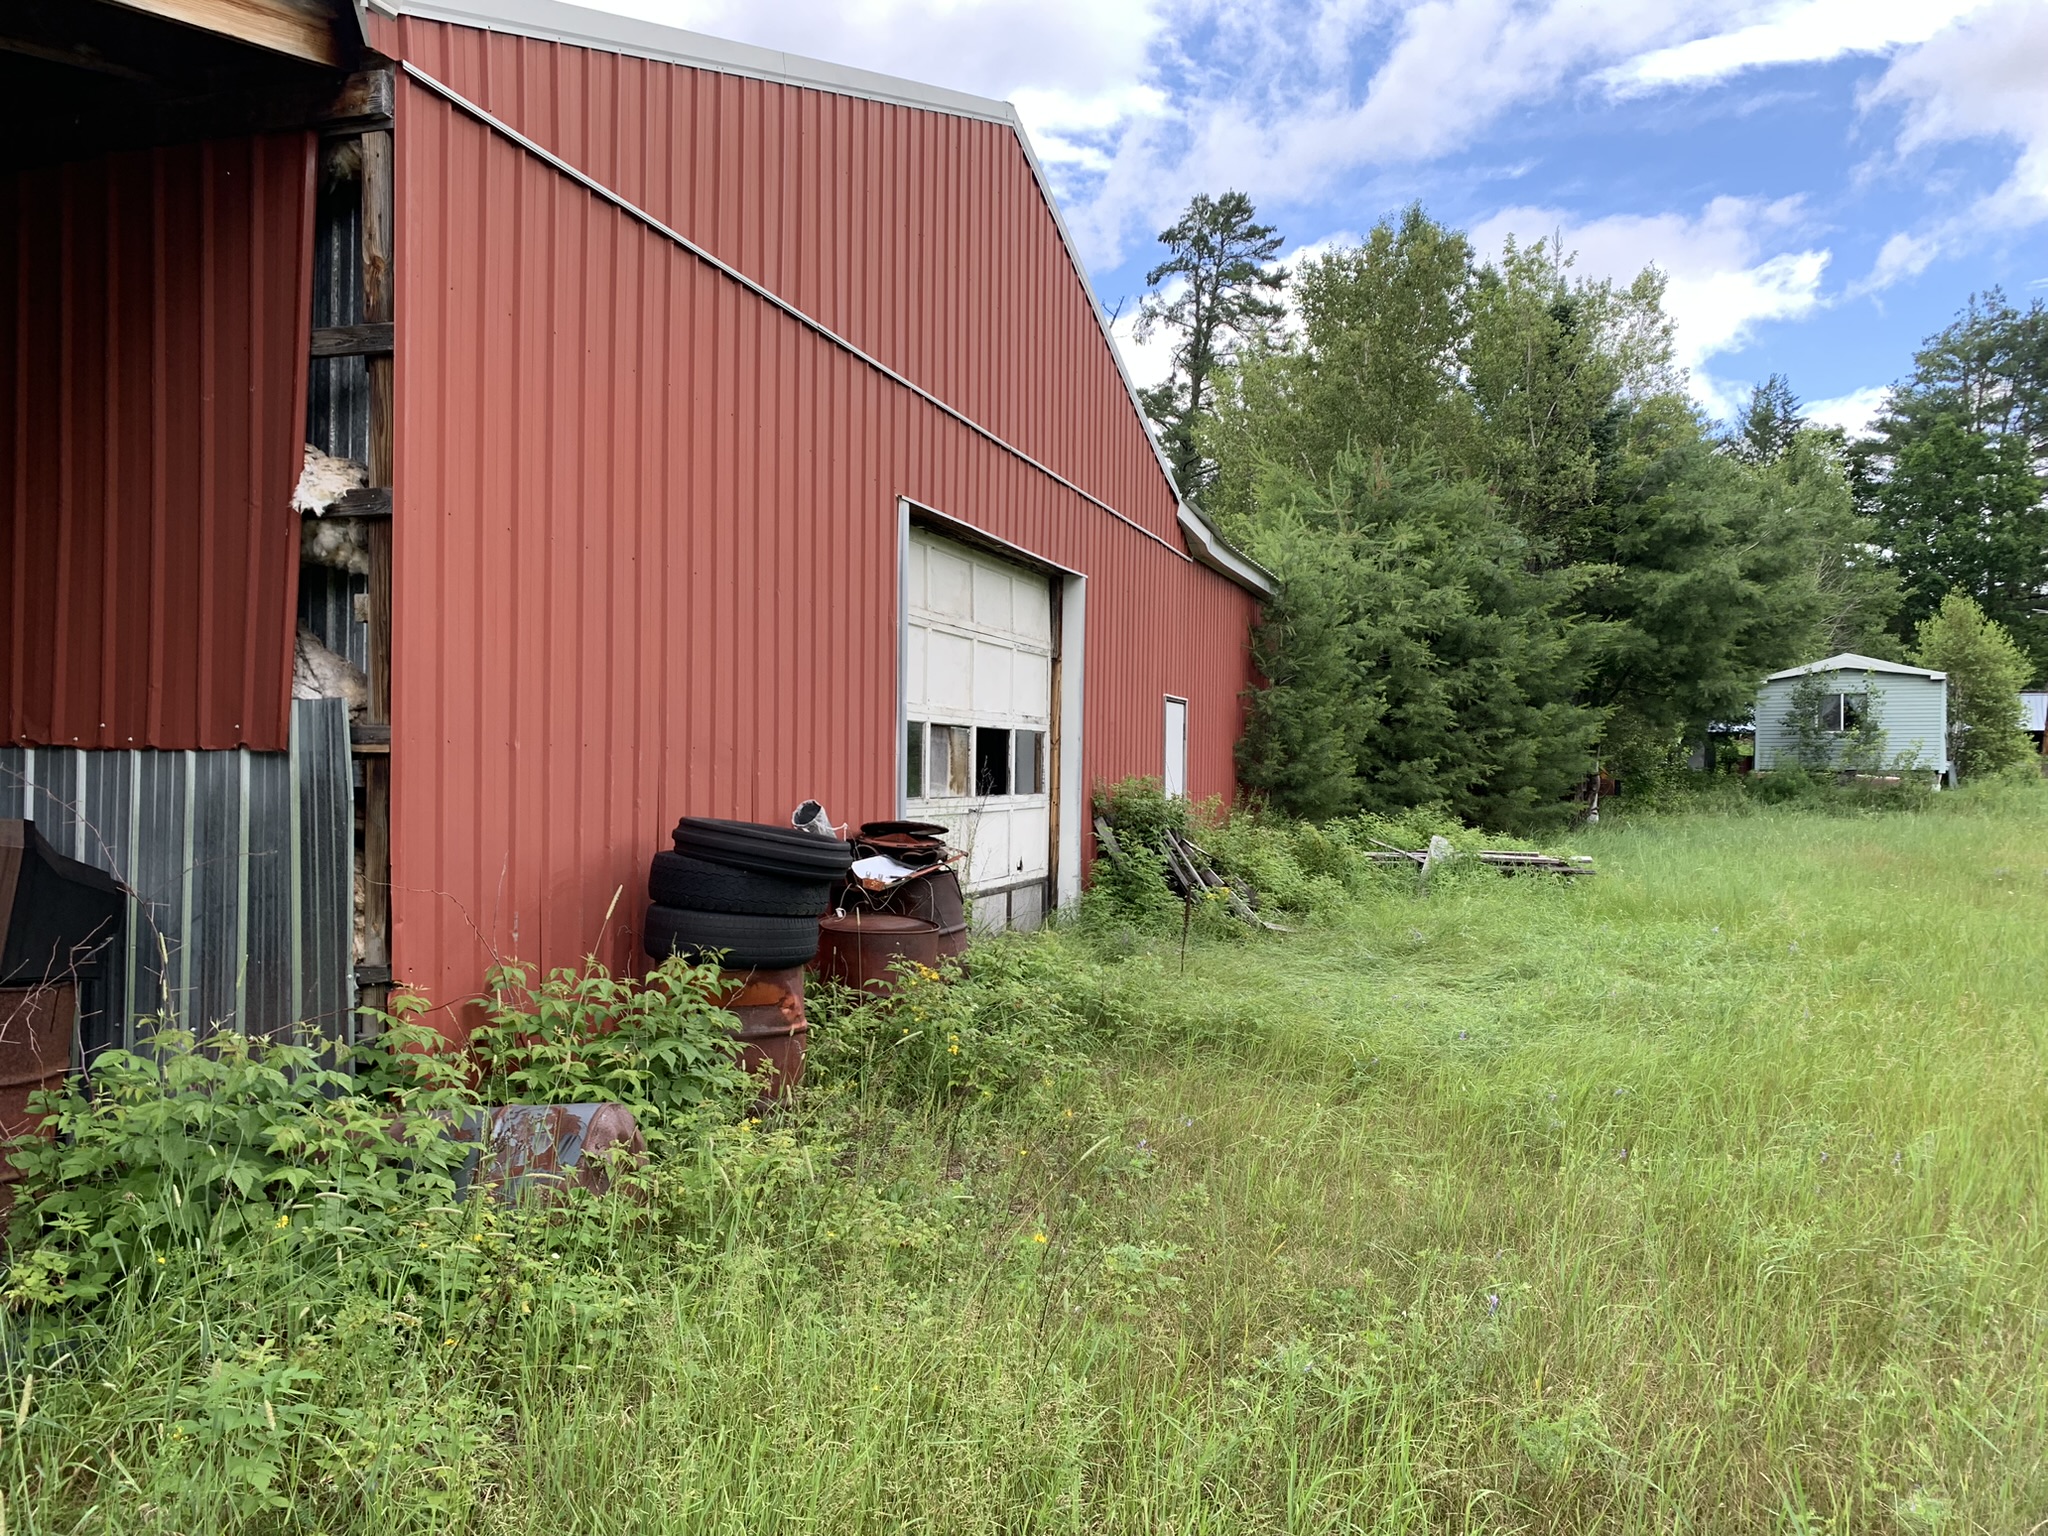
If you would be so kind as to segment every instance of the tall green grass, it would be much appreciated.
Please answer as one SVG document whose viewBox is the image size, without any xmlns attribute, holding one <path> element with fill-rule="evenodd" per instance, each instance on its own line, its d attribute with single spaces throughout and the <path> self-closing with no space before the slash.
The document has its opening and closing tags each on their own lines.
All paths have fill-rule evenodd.
<svg viewBox="0 0 2048 1536">
<path fill-rule="evenodd" d="M 882 1029 L 829 1063 L 796 1113 L 669 1154 L 647 1206 L 462 1238 L 508 1277 L 489 1309 L 446 1318 L 427 1296 L 372 1296 L 295 1335 L 263 1304 L 289 1277 L 242 1274 L 120 1302 L 74 1341 L 13 1358 L 0 1388 L 0 1461 L 9 1530 L 899 1532 L 2027 1532 L 2048 1518 L 2048 1261 L 2044 1246 L 2048 821 L 2040 795 L 2002 790 L 1910 815 L 1844 817 L 1789 810 L 1610 823 L 1580 837 L 1601 873 L 1574 885 L 1450 866 L 1419 899 L 1408 874 L 1373 875 L 1326 923 L 1288 937 L 1195 940 L 1181 974 L 1177 944 L 1102 927 L 1069 929 L 991 958 L 1021 1029 L 1073 1032 L 1030 1078 L 1011 1051 L 963 1103 L 905 1090 Z M 252 1468 L 277 1468 L 275 1506 L 235 1494 Z M 967 1055 L 1002 1043 L 969 1027 L 955 1041 Z"/>
</svg>

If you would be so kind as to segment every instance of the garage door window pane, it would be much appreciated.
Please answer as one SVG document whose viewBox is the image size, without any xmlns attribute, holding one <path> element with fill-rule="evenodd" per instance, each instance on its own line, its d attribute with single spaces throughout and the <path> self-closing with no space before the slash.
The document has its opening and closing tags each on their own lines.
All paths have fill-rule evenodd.
<svg viewBox="0 0 2048 1536">
<path fill-rule="evenodd" d="M 921 721 L 910 721 L 907 725 L 905 753 L 906 794 L 908 798 L 922 798 L 924 794 L 924 756 L 926 724 Z"/>
<path fill-rule="evenodd" d="M 1010 733 L 1007 729 L 982 727 L 976 730 L 976 778 L 975 793 L 982 797 L 1004 796 L 1010 793 Z"/>
<path fill-rule="evenodd" d="M 1043 732 L 1031 730 L 1019 730 L 1014 733 L 1014 765 L 1013 792 L 1019 795 L 1035 795 L 1044 792 L 1042 756 Z"/>
<path fill-rule="evenodd" d="M 972 777 L 972 746 L 970 729 L 960 726 L 932 725 L 929 730 L 928 757 L 926 765 L 926 794 L 931 797 L 966 797 L 970 792 Z"/>
</svg>

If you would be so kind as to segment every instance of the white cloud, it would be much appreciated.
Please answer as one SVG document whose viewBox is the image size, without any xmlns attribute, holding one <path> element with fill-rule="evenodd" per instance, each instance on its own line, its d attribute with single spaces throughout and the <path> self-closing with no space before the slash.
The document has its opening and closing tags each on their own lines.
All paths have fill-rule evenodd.
<svg viewBox="0 0 2048 1536">
<path fill-rule="evenodd" d="M 1147 79 L 1152 52 L 1166 22 L 1167 0 L 1106 4 L 1091 0 L 785 0 L 770 6 L 754 0 L 604 0 L 604 9 L 758 45 L 1024 104 L 1034 134 L 1058 135 L 1070 130 L 1097 130 L 1158 108 L 1165 98 Z"/>
<path fill-rule="evenodd" d="M 1623 95 L 1661 88 L 1719 82 L 1745 70 L 1765 66 L 1829 61 L 1846 55 L 1889 52 L 1901 46 L 1925 42 L 1959 18 L 1983 7 L 1989 0 L 1791 0 L 1756 22 L 1640 55 L 1607 72 L 1605 81 Z"/>
<path fill-rule="evenodd" d="M 1870 386 L 1855 390 L 1845 395 L 1808 403 L 1801 410 L 1808 420 L 1818 425 L 1839 427 L 1851 438 L 1866 434 L 1872 421 L 1884 407 L 1889 391 L 1884 386 Z"/>
<path fill-rule="evenodd" d="M 1726 416 L 1736 404 L 1739 389 L 1715 378 L 1706 366 L 1713 358 L 1743 349 L 1763 323 L 1805 319 L 1823 305 L 1821 282 L 1832 255 L 1827 249 L 1792 248 L 1805 218 L 1800 200 L 1722 197 L 1711 200 L 1696 218 L 1677 213 L 1610 216 L 1577 224 L 1560 210 L 1528 207 L 1508 208 L 1477 225 L 1471 236 L 1481 252 L 1496 251 L 1511 233 L 1524 243 L 1556 235 L 1576 257 L 1575 272 L 1625 283 L 1647 266 L 1656 266 L 1666 277 L 1665 310 L 1674 323 L 1676 361 L 1688 369 L 1694 396 L 1715 415 Z"/>
<path fill-rule="evenodd" d="M 1926 269 L 1935 259 L 1978 244 L 1986 233 L 2028 228 L 2048 219 L 2048 49 L 2048 6 L 2037 0 L 2006 0 L 1937 35 L 1895 61 L 1863 101 L 1867 108 L 1896 107 L 1902 112 L 1895 146 L 1901 156 L 1949 143 L 1987 139 L 2012 143 L 2018 151 L 2006 180 L 1962 213 L 1890 237 L 1862 290 L 1877 289 Z"/>
</svg>

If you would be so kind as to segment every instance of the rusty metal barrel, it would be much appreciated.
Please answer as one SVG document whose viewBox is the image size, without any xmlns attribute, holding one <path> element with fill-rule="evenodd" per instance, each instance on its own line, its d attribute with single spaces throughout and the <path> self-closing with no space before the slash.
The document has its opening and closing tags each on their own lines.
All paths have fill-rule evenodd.
<svg viewBox="0 0 2048 1536">
<path fill-rule="evenodd" d="M 32 1134 L 50 1134 L 41 1127 L 42 1116 L 30 1108 L 30 1098 L 36 1091 L 60 1089 L 69 1071 L 76 1007 L 76 988 L 67 982 L 40 985 L 0 987 L 0 1138 L 8 1142 Z M 0 1214 L 11 1208 L 20 1174 L 11 1157 L 0 1155 Z"/>
<path fill-rule="evenodd" d="M 739 1066 L 763 1082 L 763 1102 L 779 1101 L 800 1083 L 804 1072 L 808 1027 L 804 1006 L 804 970 L 801 966 L 787 969 L 721 972 L 725 987 L 716 1001 L 736 1018 L 735 1034 L 740 1044 Z"/>
<path fill-rule="evenodd" d="M 903 960 L 935 968 L 940 958 L 940 926 L 931 920 L 894 914 L 855 910 L 822 919 L 818 968 L 823 975 L 871 995 L 892 993 L 900 983 L 896 968 Z"/>
</svg>

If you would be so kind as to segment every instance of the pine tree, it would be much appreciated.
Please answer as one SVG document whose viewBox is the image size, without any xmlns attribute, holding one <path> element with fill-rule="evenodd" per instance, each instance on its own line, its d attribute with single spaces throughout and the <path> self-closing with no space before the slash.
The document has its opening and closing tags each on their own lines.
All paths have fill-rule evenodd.
<svg viewBox="0 0 2048 1536">
<path fill-rule="evenodd" d="M 1160 429 L 1163 445 L 1183 497 L 1194 499 L 1206 484 L 1210 470 L 1197 445 L 1197 427 L 1211 409 L 1211 377 L 1234 356 L 1236 347 L 1279 319 L 1284 308 L 1269 296 L 1283 285 L 1283 275 L 1268 267 L 1283 242 L 1274 227 L 1257 223 L 1253 204 L 1245 194 L 1233 191 L 1216 198 L 1197 194 L 1180 220 L 1158 237 L 1169 255 L 1147 273 L 1148 293 L 1141 306 L 1135 332 L 1141 341 L 1162 330 L 1173 336 L 1173 371 L 1166 382 L 1144 392 L 1142 404 Z"/>
</svg>

